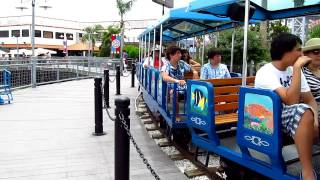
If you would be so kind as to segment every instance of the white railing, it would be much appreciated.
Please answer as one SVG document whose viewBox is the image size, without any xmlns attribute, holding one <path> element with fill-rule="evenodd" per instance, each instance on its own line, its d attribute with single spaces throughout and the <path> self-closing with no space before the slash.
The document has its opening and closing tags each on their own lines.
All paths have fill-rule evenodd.
<svg viewBox="0 0 320 180">
<path fill-rule="evenodd" d="M 115 75 L 115 71 L 116 65 L 120 64 L 118 59 L 100 58 L 90 58 L 92 59 L 77 57 L 72 57 L 68 58 L 64 58 L 36 59 L 36 82 L 35 86 L 45 84 L 77 79 L 88 78 L 95 76 L 102 76 L 104 70 L 109 69 L 110 75 Z M 11 73 L 11 83 L 13 88 L 29 87 L 33 85 L 32 82 L 32 65 L 31 60 L 29 59 L 11 60 L 0 60 L 0 84 L 3 84 L 2 71 L 4 69 L 8 69 Z"/>
</svg>

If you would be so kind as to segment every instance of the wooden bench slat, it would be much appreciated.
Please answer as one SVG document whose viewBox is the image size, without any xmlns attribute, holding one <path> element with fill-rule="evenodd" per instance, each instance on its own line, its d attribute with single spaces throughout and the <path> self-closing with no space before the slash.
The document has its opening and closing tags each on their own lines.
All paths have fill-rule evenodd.
<svg viewBox="0 0 320 180">
<path fill-rule="evenodd" d="M 216 104 L 220 102 L 238 102 L 238 99 L 239 95 L 237 94 L 230 94 L 228 95 L 223 95 L 215 96 L 214 101 L 215 105 Z"/>
<path fill-rule="evenodd" d="M 237 85 L 241 85 L 242 83 L 242 78 L 226 78 L 224 79 L 212 79 L 204 80 L 211 83 L 216 87 L 217 86 Z M 247 84 L 251 84 L 254 83 L 255 77 L 256 76 L 250 76 L 252 77 L 247 77 L 246 82 Z"/>
<path fill-rule="evenodd" d="M 191 79 L 192 81 L 193 77 L 193 72 L 188 72 L 184 74 L 184 80 L 188 80 Z"/>
<path fill-rule="evenodd" d="M 214 111 L 220 111 L 233 110 L 237 110 L 238 108 L 238 102 L 233 102 L 231 103 L 219 104 L 215 104 Z"/>
<path fill-rule="evenodd" d="M 232 114 L 219 115 L 215 116 L 215 124 L 218 125 L 226 124 L 231 123 L 236 123 L 238 120 L 238 114 L 236 113 L 230 113 Z"/>
<path fill-rule="evenodd" d="M 223 87 L 216 87 L 214 88 L 214 92 L 215 96 L 219 95 L 219 94 L 234 93 L 238 93 L 240 88 L 240 86 L 225 86 Z"/>
</svg>

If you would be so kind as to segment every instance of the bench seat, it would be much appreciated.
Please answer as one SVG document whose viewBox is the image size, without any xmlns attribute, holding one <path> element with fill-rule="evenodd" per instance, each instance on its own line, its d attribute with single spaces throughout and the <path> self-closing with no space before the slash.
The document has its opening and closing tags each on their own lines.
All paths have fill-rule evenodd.
<svg viewBox="0 0 320 180">
<path fill-rule="evenodd" d="M 238 114 L 236 113 L 230 113 L 228 114 L 216 115 L 215 118 L 215 124 L 218 125 L 222 125 L 226 124 L 237 123 L 238 119 Z"/>
</svg>

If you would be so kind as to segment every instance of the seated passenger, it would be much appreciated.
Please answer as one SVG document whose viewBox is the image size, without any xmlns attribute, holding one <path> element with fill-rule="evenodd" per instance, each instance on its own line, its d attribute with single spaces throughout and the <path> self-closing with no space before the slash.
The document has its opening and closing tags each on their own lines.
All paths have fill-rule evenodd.
<svg viewBox="0 0 320 180">
<path fill-rule="evenodd" d="M 318 105 L 318 119 L 320 119 L 320 112 L 319 114 L 320 108 L 320 38 L 313 38 L 306 42 L 305 47 L 302 49 L 304 54 L 305 55 L 312 59 L 311 63 L 307 66 L 302 69 L 312 93 Z"/>
<path fill-rule="evenodd" d="M 201 64 L 196 61 L 192 60 L 190 54 L 189 56 L 189 51 L 184 49 L 183 51 L 182 49 L 182 60 L 184 61 L 188 64 L 192 66 L 196 71 L 200 72 Z"/>
<path fill-rule="evenodd" d="M 314 179 L 316 176 L 312 163 L 312 150 L 313 142 L 317 140 L 319 132 L 318 127 L 318 123 L 314 117 L 317 117 L 317 111 L 312 110 L 317 106 L 306 80 L 301 70 L 304 65 L 312 60 L 306 56 L 302 56 L 301 47 L 301 40 L 297 36 L 287 33 L 283 33 L 273 39 L 270 50 L 272 62 L 265 65 L 258 70 L 255 80 L 255 87 L 257 88 L 268 89 L 276 92 L 281 98 L 283 105 L 281 119 L 284 132 L 290 135 L 294 140 L 302 167 L 302 171 L 300 175 L 304 179 Z"/>
<path fill-rule="evenodd" d="M 193 71 L 193 78 L 198 78 L 198 74 L 196 70 L 195 72 L 192 67 L 188 64 L 181 60 L 181 50 L 179 47 L 175 46 L 170 46 L 166 51 L 166 58 L 167 58 L 169 62 L 164 65 L 161 69 L 161 75 L 164 81 L 169 82 L 168 84 L 168 88 L 170 89 L 174 88 L 172 83 L 178 83 L 178 90 L 185 90 L 186 88 L 186 82 L 184 79 L 184 73 L 188 72 Z"/>
<path fill-rule="evenodd" d="M 143 67 L 145 68 L 149 67 L 153 67 L 157 69 L 159 69 L 159 49 L 157 49 L 155 50 L 155 54 L 153 57 L 153 51 L 151 51 L 150 56 L 146 58 L 145 59 L 143 63 Z M 166 64 L 165 60 L 162 58 L 160 66 L 162 67 L 165 63 Z"/>
<path fill-rule="evenodd" d="M 225 64 L 221 64 L 221 53 L 219 50 L 211 49 L 208 52 L 208 60 L 209 62 L 202 67 L 201 70 L 200 79 L 207 79 L 224 78 L 231 78 L 229 71 L 226 65 Z"/>
</svg>

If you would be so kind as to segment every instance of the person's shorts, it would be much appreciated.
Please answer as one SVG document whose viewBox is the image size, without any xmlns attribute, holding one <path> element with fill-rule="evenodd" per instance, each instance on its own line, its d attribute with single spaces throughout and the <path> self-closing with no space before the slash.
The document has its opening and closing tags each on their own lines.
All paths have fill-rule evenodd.
<svg viewBox="0 0 320 180">
<path fill-rule="evenodd" d="M 295 133 L 301 119 L 306 110 L 311 108 L 310 106 L 306 104 L 301 103 L 299 104 L 287 105 L 283 105 L 282 114 L 281 116 L 282 120 L 283 131 L 288 134 L 292 137 L 294 138 Z"/>
</svg>

